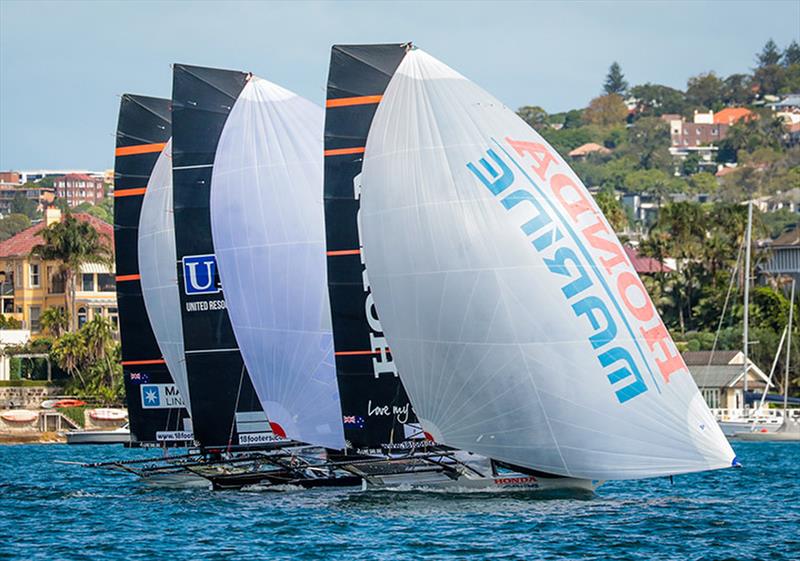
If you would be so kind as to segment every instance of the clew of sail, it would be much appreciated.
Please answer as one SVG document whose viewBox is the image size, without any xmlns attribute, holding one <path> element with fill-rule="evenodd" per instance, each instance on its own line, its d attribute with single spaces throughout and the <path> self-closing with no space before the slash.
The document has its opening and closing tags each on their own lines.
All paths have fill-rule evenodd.
<svg viewBox="0 0 800 561">
<path fill-rule="evenodd" d="M 172 172 L 171 141 L 169 141 L 159 156 L 148 182 L 143 200 L 139 223 L 138 252 L 140 279 L 145 307 L 160 350 L 185 406 L 191 415 L 189 388 L 184 354 L 183 331 L 180 312 L 180 299 L 175 268 L 177 260 L 174 231 L 172 194 Z"/>
<path fill-rule="evenodd" d="M 214 162 L 210 200 L 211 225 L 219 273 L 226 292 L 226 305 L 242 356 L 273 431 L 280 436 L 333 449 L 345 448 L 341 409 L 335 369 L 333 341 L 327 290 L 324 223 L 322 201 L 322 137 L 324 113 L 320 107 L 273 83 L 254 77 L 249 80 L 233 106 L 221 134 Z"/>
<path fill-rule="evenodd" d="M 545 472 L 590 479 L 630 479 L 730 467 L 735 458 L 615 234 L 582 183 L 555 150 L 513 112 L 476 85 L 421 50 L 408 52 L 390 83 L 375 116 L 366 145 L 362 181 L 362 242 L 375 301 L 400 373 L 424 430 L 440 443 Z"/>
</svg>

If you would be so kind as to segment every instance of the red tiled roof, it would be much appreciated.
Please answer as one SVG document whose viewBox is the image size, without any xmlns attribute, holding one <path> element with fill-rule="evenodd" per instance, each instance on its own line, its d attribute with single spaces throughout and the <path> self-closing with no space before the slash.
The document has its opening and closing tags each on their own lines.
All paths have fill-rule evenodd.
<svg viewBox="0 0 800 561">
<path fill-rule="evenodd" d="M 582 145 L 574 149 L 567 154 L 571 157 L 582 156 L 587 155 L 591 153 L 598 152 L 603 154 L 607 154 L 611 152 L 610 150 L 599 144 L 590 142 Z"/>
<path fill-rule="evenodd" d="M 731 173 L 737 170 L 739 168 L 733 167 L 721 167 L 715 174 L 716 177 L 722 177 Z"/>
<path fill-rule="evenodd" d="M 39 234 L 45 227 L 45 222 L 43 221 L 38 224 L 32 226 L 20 232 L 8 239 L 0 243 L 0 258 L 4 258 L 16 256 L 24 256 L 29 254 L 34 246 L 44 242 Z M 109 240 L 113 240 L 113 227 L 104 221 L 94 216 L 87 213 L 76 213 L 72 215 L 80 221 L 87 222 L 91 225 L 102 235 L 108 236 Z"/>
<path fill-rule="evenodd" d="M 754 115 L 751 111 L 745 108 L 737 107 L 729 107 L 731 108 L 726 108 L 714 114 L 713 121 L 716 124 L 722 124 L 731 125 L 741 120 L 746 120 L 753 117 Z"/>
<path fill-rule="evenodd" d="M 628 245 L 623 245 L 624 249 L 636 272 L 640 274 L 651 274 L 661 272 L 669 272 L 673 270 L 666 265 L 662 265 L 659 261 L 651 257 L 643 256 L 634 248 Z"/>
</svg>

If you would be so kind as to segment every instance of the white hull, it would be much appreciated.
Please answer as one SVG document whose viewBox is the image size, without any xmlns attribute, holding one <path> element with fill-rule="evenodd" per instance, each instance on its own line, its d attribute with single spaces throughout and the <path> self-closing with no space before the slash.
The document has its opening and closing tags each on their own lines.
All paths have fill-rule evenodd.
<svg viewBox="0 0 800 561">
<path fill-rule="evenodd" d="M 66 433 L 67 444 L 122 444 L 130 442 L 130 432 L 126 430 L 115 430 L 113 431 L 71 431 Z"/>
<path fill-rule="evenodd" d="M 779 429 L 782 423 L 780 418 L 772 419 L 758 419 L 721 421 L 718 423 L 725 436 L 729 438 L 739 438 L 739 434 L 747 432 L 770 433 L 774 432 Z"/>
<path fill-rule="evenodd" d="M 481 476 L 460 474 L 456 480 L 441 473 L 404 473 L 365 478 L 361 489 L 368 490 L 424 490 L 466 492 L 501 491 L 550 492 L 564 492 L 589 493 L 594 492 L 601 482 L 570 478 L 546 478 L 520 474 L 507 474 L 495 476 Z"/>
<path fill-rule="evenodd" d="M 145 476 L 140 479 L 147 484 L 154 487 L 174 489 L 211 489 L 211 483 L 206 479 L 196 474 L 185 471 L 180 472 L 166 473 L 157 473 Z"/>
</svg>

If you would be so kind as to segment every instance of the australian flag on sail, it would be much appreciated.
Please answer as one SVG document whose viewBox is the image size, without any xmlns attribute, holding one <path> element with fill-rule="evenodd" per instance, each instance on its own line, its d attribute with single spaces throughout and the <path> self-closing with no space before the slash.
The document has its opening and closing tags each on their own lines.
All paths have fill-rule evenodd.
<svg viewBox="0 0 800 561">
<path fill-rule="evenodd" d="M 147 373 L 133 372 L 130 375 L 130 379 L 132 383 L 139 384 L 145 384 L 149 383 L 149 377 Z"/>
<path fill-rule="evenodd" d="M 364 418 L 361 416 L 343 416 L 343 423 L 345 427 L 350 428 L 354 428 L 363 429 L 365 425 Z"/>
</svg>

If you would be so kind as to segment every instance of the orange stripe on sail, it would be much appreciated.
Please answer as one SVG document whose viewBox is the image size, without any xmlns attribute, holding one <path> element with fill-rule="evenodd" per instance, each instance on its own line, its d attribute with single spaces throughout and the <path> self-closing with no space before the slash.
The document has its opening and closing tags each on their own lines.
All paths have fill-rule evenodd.
<svg viewBox="0 0 800 561">
<path fill-rule="evenodd" d="M 116 277 L 116 281 L 119 282 L 130 281 L 139 280 L 141 275 L 137 274 L 129 274 L 127 275 L 117 275 Z"/>
<path fill-rule="evenodd" d="M 382 95 L 371 95 L 369 96 L 362 96 L 332 99 L 328 99 L 326 102 L 326 107 L 330 108 L 350 106 L 361 105 L 376 104 L 380 102 L 382 98 Z"/>
<path fill-rule="evenodd" d="M 365 152 L 365 147 L 355 147 L 351 148 L 330 149 L 324 151 L 324 156 L 331 156 L 353 154 L 360 154 Z"/>
<path fill-rule="evenodd" d="M 116 198 L 123 197 L 144 195 L 146 191 L 146 188 L 135 188 L 118 190 L 114 191 L 114 197 Z"/>
<path fill-rule="evenodd" d="M 122 365 L 127 366 L 142 365 L 146 365 L 165 364 L 165 360 L 163 359 L 140 360 L 124 361 L 121 362 Z"/>
<path fill-rule="evenodd" d="M 335 352 L 335 356 L 346 356 L 367 355 L 380 354 L 381 350 L 365 350 L 361 351 L 343 351 Z M 386 353 L 391 352 L 389 348 L 385 349 Z"/>
<path fill-rule="evenodd" d="M 155 143 L 151 144 L 136 145 L 116 148 L 115 156 L 125 156 L 149 153 L 157 152 L 161 152 L 166 145 L 166 143 Z"/>
<path fill-rule="evenodd" d="M 341 250 L 327 251 L 326 254 L 328 256 L 334 256 L 353 255 L 357 255 L 361 254 L 360 249 L 354 249 L 350 250 Z"/>
</svg>

